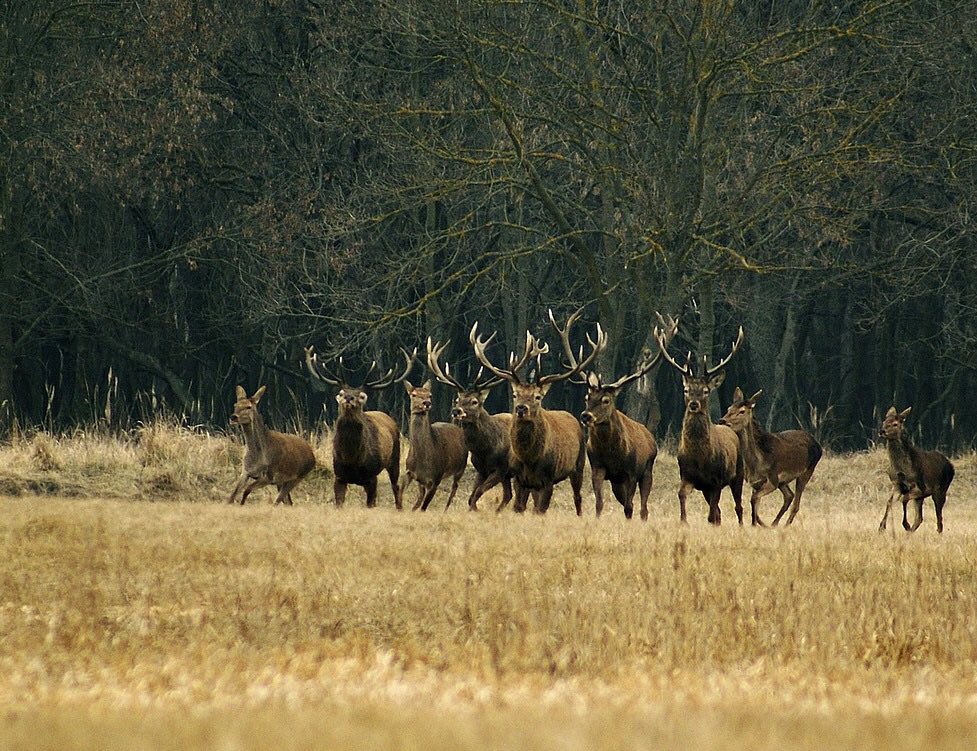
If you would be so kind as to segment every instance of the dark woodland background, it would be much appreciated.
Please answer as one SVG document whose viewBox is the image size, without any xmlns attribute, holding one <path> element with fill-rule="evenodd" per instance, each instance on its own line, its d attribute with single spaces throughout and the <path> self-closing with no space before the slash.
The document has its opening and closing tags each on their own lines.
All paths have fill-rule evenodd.
<svg viewBox="0 0 977 751">
<path fill-rule="evenodd" d="M 747 340 L 730 365 L 720 400 L 725 407 L 734 385 L 765 390 L 759 411 L 772 427 L 806 426 L 836 450 L 863 448 L 872 441 L 884 408 L 910 405 L 924 442 L 957 451 L 974 445 L 977 272 L 974 219 L 977 172 L 977 3 L 885 0 L 866 2 L 561 0 L 460 2 L 440 0 L 154 0 L 84 3 L 61 0 L 4 0 L 0 47 L 0 391 L 4 431 L 16 423 L 63 429 L 100 422 L 118 430 L 163 411 L 193 424 L 224 425 L 236 383 L 270 386 L 264 412 L 275 426 L 314 424 L 335 401 L 309 380 L 300 363 L 304 344 L 353 361 L 394 361 L 398 346 L 420 346 L 428 335 L 455 342 L 448 358 L 463 372 L 471 359 L 466 334 L 474 319 L 512 348 L 527 327 L 546 335 L 546 309 L 563 316 L 586 303 L 584 332 L 599 320 L 611 338 L 600 369 L 615 376 L 636 365 L 656 310 L 681 316 L 682 334 L 674 352 L 695 349 L 721 358 L 742 323 Z M 679 378 L 662 367 L 648 390 L 629 392 L 625 406 L 663 435 L 674 431 L 682 413 Z M 580 412 L 580 386 L 555 389 L 546 403 Z M 370 403 L 402 415 L 402 388 L 374 397 Z M 506 409 L 505 389 L 496 390 L 494 407 Z"/>
</svg>

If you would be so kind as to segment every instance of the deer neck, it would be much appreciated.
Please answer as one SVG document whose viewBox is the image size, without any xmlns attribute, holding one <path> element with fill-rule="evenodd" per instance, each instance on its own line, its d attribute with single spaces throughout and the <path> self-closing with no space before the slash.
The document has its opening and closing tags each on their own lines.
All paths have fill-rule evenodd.
<svg viewBox="0 0 977 751">
<path fill-rule="evenodd" d="M 759 477 L 760 462 L 762 454 L 759 443 L 764 431 L 754 418 L 749 425 L 737 433 L 741 450 L 749 477 L 754 478 Z"/>
<path fill-rule="evenodd" d="M 260 415 L 256 411 L 251 422 L 242 427 L 246 446 L 248 451 L 258 454 L 265 454 L 268 441 L 268 436 L 269 432 Z"/>
<path fill-rule="evenodd" d="M 479 408 L 472 420 L 463 422 L 462 426 L 467 444 L 472 452 L 480 454 L 492 449 L 503 442 L 503 429 L 495 422 L 484 408 Z"/>
<path fill-rule="evenodd" d="M 511 430 L 512 443 L 513 447 L 523 461 L 531 461 L 543 455 L 546 445 L 548 432 L 542 409 L 536 416 L 530 419 L 518 419 L 514 417 Z"/>
<path fill-rule="evenodd" d="M 423 459 L 432 455 L 435 450 L 433 433 L 429 413 L 417 414 L 412 413 L 409 425 L 409 435 L 410 445 L 412 450 L 418 458 Z"/>
<path fill-rule="evenodd" d="M 711 434 L 712 424 L 707 411 L 703 411 L 695 413 L 686 410 L 683 422 L 679 445 L 679 452 L 685 455 L 698 455 L 705 454 L 711 451 Z"/>
<path fill-rule="evenodd" d="M 887 450 L 891 467 L 898 472 L 903 472 L 908 475 L 912 467 L 913 445 L 905 431 L 903 431 L 898 438 L 886 440 L 887 446 Z"/>
<path fill-rule="evenodd" d="M 369 425 L 365 414 L 362 409 L 341 413 L 336 423 L 334 442 L 334 452 L 342 461 L 354 461 L 361 457 L 366 451 L 369 434 Z"/>
<path fill-rule="evenodd" d="M 607 421 L 590 426 L 589 430 L 595 441 L 607 449 L 625 451 L 626 433 L 620 413 L 615 409 L 610 415 Z"/>
</svg>

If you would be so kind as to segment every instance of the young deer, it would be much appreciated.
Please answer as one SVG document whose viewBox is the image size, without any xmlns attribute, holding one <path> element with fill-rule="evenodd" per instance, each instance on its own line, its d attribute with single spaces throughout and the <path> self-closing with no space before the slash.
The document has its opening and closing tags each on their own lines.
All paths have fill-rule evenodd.
<svg viewBox="0 0 977 751">
<path fill-rule="evenodd" d="M 398 482 L 400 470 L 400 431 L 395 421 L 384 412 L 364 410 L 367 399 L 366 389 L 381 390 L 406 379 L 413 365 L 414 355 L 402 351 L 405 361 L 404 371 L 396 377 L 393 368 L 371 381 L 370 377 L 377 368 L 377 362 L 373 362 L 360 386 L 350 386 L 346 378 L 334 375 L 320 363 L 310 346 L 306 351 L 306 366 L 314 377 L 326 383 L 340 388 L 337 398 L 340 412 L 334 429 L 333 444 L 334 495 L 336 506 L 343 506 L 348 484 L 360 485 L 365 488 L 367 508 L 376 506 L 377 475 L 386 469 L 392 489 L 396 508 L 401 510 L 402 504 Z M 341 357 L 338 365 L 343 365 Z"/>
<path fill-rule="evenodd" d="M 637 370 L 611 383 L 604 383 L 598 374 L 588 371 L 583 381 L 589 387 L 585 399 L 586 407 L 579 418 L 588 430 L 586 447 L 591 469 L 597 516 L 601 515 L 603 508 L 603 487 L 605 480 L 610 481 L 614 497 L 623 506 L 625 517 L 629 519 L 633 517 L 633 500 L 636 490 L 640 488 L 641 520 L 648 520 L 648 499 L 653 481 L 653 470 L 658 451 L 655 439 L 648 429 L 616 408 L 615 399 L 620 390 L 630 383 L 643 377 L 655 367 L 660 359 L 660 354 L 653 357 L 647 357 Z M 677 329 L 677 323 L 671 321 L 666 337 L 670 339 Z"/>
<path fill-rule="evenodd" d="M 431 423 L 430 412 L 432 405 L 430 380 L 417 388 L 404 381 L 410 404 L 409 444 L 410 448 L 406 464 L 406 475 L 401 487 L 401 497 L 405 493 L 412 480 L 417 480 L 419 487 L 418 499 L 412 509 L 426 511 L 436 491 L 445 475 L 450 475 L 453 481 L 445 509 L 449 508 L 458 488 L 459 482 L 467 464 L 468 454 L 462 429 L 456 425 L 445 423 Z"/>
<path fill-rule="evenodd" d="M 241 385 L 236 387 L 236 398 L 230 423 L 241 427 L 244 434 L 246 448 L 243 461 L 243 471 L 227 502 L 232 503 L 239 497 L 241 506 L 253 490 L 271 484 L 275 484 L 279 492 L 274 504 L 282 503 L 292 505 L 291 491 L 315 466 L 316 462 L 312 447 L 301 437 L 269 430 L 265 425 L 257 406 L 267 388 L 263 385 L 249 398 Z"/>
<path fill-rule="evenodd" d="M 921 450 L 913 445 L 903 424 L 911 411 L 911 407 L 897 413 L 894 406 L 889 408 L 880 428 L 880 434 L 886 441 L 889 459 L 889 477 L 892 483 L 892 489 L 879 529 L 884 532 L 892 503 L 898 495 L 902 498 L 903 510 L 903 527 L 909 532 L 915 531 L 922 522 L 923 501 L 932 494 L 934 501 L 938 532 L 943 533 L 943 507 L 946 501 L 947 492 L 955 473 L 953 464 L 941 452 Z M 911 526 L 908 521 L 907 509 L 910 499 L 915 503 L 915 519 Z"/>
<path fill-rule="evenodd" d="M 596 341 L 587 336 L 591 351 L 584 359 L 582 347 L 578 358 L 573 357 L 566 371 L 548 375 L 539 374 L 541 356 L 550 350 L 527 331 L 523 355 L 510 354 L 509 369 L 498 368 L 486 357 L 485 348 L 494 335 L 484 340 L 477 336 L 477 321 L 470 332 L 470 339 L 477 359 L 487 370 L 511 384 L 513 399 L 513 417 L 510 430 L 511 466 L 517 485 L 515 511 L 525 511 L 530 491 L 533 497 L 535 513 L 546 513 L 556 483 L 570 479 L 576 513 L 582 514 L 581 488 L 586 457 L 583 432 L 577 419 L 569 412 L 544 409 L 542 401 L 552 383 L 568 379 L 584 370 L 606 346 L 606 338 L 598 323 Z M 561 330 L 550 311 L 550 320 L 563 342 L 565 351 L 573 352 L 568 339 L 569 329 L 582 313 L 578 309 Z M 531 382 L 523 382 L 518 371 L 535 357 L 537 364 L 536 373 Z"/>
<path fill-rule="evenodd" d="M 732 492 L 738 521 L 742 526 L 742 488 L 744 480 L 744 463 L 736 433 L 729 426 L 713 424 L 709 416 L 708 403 L 711 392 L 721 384 L 725 376 L 723 369 L 739 348 L 743 339 L 743 331 L 741 327 L 729 355 L 712 368 L 707 367 L 707 355 L 701 355 L 699 375 L 694 374 L 692 354 L 687 356 L 685 365 L 680 365 L 668 354 L 663 332 L 656 326 L 654 334 L 663 358 L 682 375 L 684 390 L 685 409 L 678 451 L 680 486 L 678 493 L 681 522 L 686 523 L 686 498 L 691 487 L 700 490 L 709 505 L 708 522 L 717 525 L 721 524 L 720 499 L 722 488 L 729 486 Z"/>
<path fill-rule="evenodd" d="M 786 511 L 791 509 L 785 525 L 790 525 L 798 513 L 802 494 L 822 456 L 822 448 L 810 434 L 801 430 L 791 430 L 775 433 L 764 430 L 754 417 L 754 408 L 763 390 L 746 399 L 739 386 L 734 390 L 733 401 L 720 422 L 731 427 L 738 434 L 740 450 L 744 459 L 746 478 L 752 485 L 751 506 L 751 521 L 753 525 L 765 526 L 757 512 L 760 498 L 779 489 L 785 501 L 771 524 L 776 527 Z M 795 490 L 790 489 L 790 482 L 795 482 Z"/>
<path fill-rule="evenodd" d="M 485 492 L 502 482 L 502 499 L 496 511 L 505 507 L 512 498 L 512 482 L 509 458 L 510 448 L 509 438 L 512 420 L 511 413 L 489 414 L 483 406 L 490 389 L 503 382 L 501 378 L 482 379 L 483 370 L 479 370 L 474 383 L 465 388 L 452 374 L 449 363 L 445 362 L 443 369 L 438 361 L 448 344 L 434 343 L 429 336 L 427 343 L 427 359 L 428 367 L 438 381 L 454 388 L 457 392 L 452 409 L 452 420 L 461 426 L 476 474 L 475 484 L 468 500 L 469 510 L 477 511 L 477 502 Z"/>
</svg>

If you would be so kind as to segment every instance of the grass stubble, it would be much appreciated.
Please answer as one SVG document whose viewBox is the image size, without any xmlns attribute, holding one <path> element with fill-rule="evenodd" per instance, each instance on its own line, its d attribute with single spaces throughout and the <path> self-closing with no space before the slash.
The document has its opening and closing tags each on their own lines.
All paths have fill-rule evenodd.
<svg viewBox="0 0 977 751">
<path fill-rule="evenodd" d="M 574 517 L 565 488 L 546 518 L 491 513 L 497 494 L 491 492 L 476 515 L 459 506 L 443 514 L 444 488 L 427 514 L 396 513 L 387 487 L 378 510 L 367 511 L 355 490 L 343 510 L 331 507 L 328 471 L 297 488 L 295 508 L 271 507 L 272 491 L 259 491 L 244 508 L 221 504 L 237 472 L 240 450 L 231 439 L 153 425 L 126 441 L 89 435 L 57 438 L 40 434 L 0 450 L 0 736 L 0 748 L 454 749 L 797 748 L 973 748 L 977 738 L 977 519 L 974 456 L 959 457 L 946 511 L 946 534 L 936 536 L 931 505 L 917 534 L 876 532 L 886 494 L 884 452 L 825 458 L 793 528 L 772 530 L 737 529 L 730 499 L 723 497 L 724 527 L 709 529 L 700 497 L 691 502 L 689 527 L 677 523 L 675 458 L 659 457 L 650 523 L 627 522 L 616 506 L 601 519 Z M 328 467 L 328 440 L 318 438 L 317 454 Z"/>
</svg>

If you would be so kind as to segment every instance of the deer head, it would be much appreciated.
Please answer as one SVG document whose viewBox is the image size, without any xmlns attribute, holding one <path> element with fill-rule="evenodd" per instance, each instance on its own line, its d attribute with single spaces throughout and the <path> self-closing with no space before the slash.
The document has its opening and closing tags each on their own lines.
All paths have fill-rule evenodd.
<svg viewBox="0 0 977 751">
<path fill-rule="evenodd" d="M 428 380 L 420 386 L 415 387 L 409 382 L 405 380 L 404 385 L 410 401 L 410 411 L 411 415 L 425 415 L 429 413 L 432 407 L 432 382 Z"/>
<path fill-rule="evenodd" d="M 746 429 L 753 422 L 753 411 L 756 404 L 763 392 L 759 390 L 747 399 L 740 388 L 736 386 L 733 396 L 733 402 L 719 422 L 733 428 L 737 432 Z"/>
<path fill-rule="evenodd" d="M 258 388 L 254 395 L 248 397 L 243 387 L 239 385 L 236 388 L 236 398 L 229 421 L 233 425 L 247 426 L 255 421 L 257 413 L 257 406 L 259 402 L 266 390 L 264 385 Z"/>
<path fill-rule="evenodd" d="M 901 438 L 904 426 L 904 422 L 911 412 L 911 406 L 901 412 L 897 412 L 894 406 L 890 406 L 880 427 L 879 435 L 887 440 L 898 440 Z"/>
<path fill-rule="evenodd" d="M 681 365 L 668 353 L 664 330 L 656 326 L 653 333 L 662 357 L 682 375 L 686 413 L 695 414 L 707 411 L 709 395 L 721 385 L 725 377 L 724 369 L 742 343 L 744 336 L 742 326 L 739 327 L 737 336 L 728 355 L 715 366 L 708 367 L 708 356 L 704 354 L 694 360 L 691 353 L 687 354 L 685 364 Z M 665 323 L 659 313 L 658 317 L 661 323 Z M 697 364 L 699 372 L 694 372 Z"/>
<path fill-rule="evenodd" d="M 454 422 L 469 422 L 475 419 L 491 389 L 504 381 L 500 377 L 483 378 L 484 367 L 480 367 L 473 382 L 466 386 L 452 375 L 450 364 L 446 360 L 442 369 L 440 360 L 447 346 L 428 337 L 426 346 L 428 368 L 438 381 L 451 387 L 456 390 L 451 416 Z"/>
<path fill-rule="evenodd" d="M 629 384 L 643 377 L 656 367 L 661 359 L 661 351 L 653 356 L 649 352 L 643 357 L 636 370 L 610 383 L 604 383 L 600 375 L 592 371 L 588 372 L 580 382 L 585 383 L 588 389 L 585 401 L 586 408 L 581 415 L 581 421 L 588 426 L 606 423 L 616 409 L 615 399 L 619 391 Z M 667 344 L 678 330 L 678 322 L 669 317 L 667 323 L 662 318 L 662 323 L 665 327 L 664 339 Z"/>
<path fill-rule="evenodd" d="M 392 367 L 376 376 L 380 369 L 376 360 L 372 361 L 365 376 L 358 381 L 360 385 L 352 385 L 349 374 L 337 375 L 320 362 L 312 346 L 305 348 L 305 360 L 307 368 L 314 378 L 330 385 L 338 386 L 340 390 L 336 397 L 341 415 L 363 410 L 367 400 L 366 390 L 382 390 L 406 379 L 412 368 L 417 352 L 416 348 L 410 353 L 400 350 L 404 360 L 404 369 L 398 376 Z M 337 362 L 341 372 L 346 370 L 341 356 Z"/>
<path fill-rule="evenodd" d="M 575 354 L 569 340 L 569 331 L 582 313 L 582 308 L 571 315 L 563 327 L 558 325 L 551 310 L 548 314 L 550 322 L 558 335 L 567 361 L 560 372 L 542 375 L 541 357 L 549 352 L 549 346 L 527 331 L 522 355 L 509 354 L 509 367 L 505 369 L 496 366 L 486 357 L 485 348 L 495 334 L 484 340 L 477 336 L 478 322 L 474 324 L 469 337 L 476 356 L 482 366 L 498 377 L 510 383 L 513 397 L 513 414 L 517 420 L 535 420 L 542 407 L 542 401 L 552 384 L 576 376 L 591 364 L 606 346 L 606 335 L 598 323 L 596 329 L 596 340 L 587 333 L 587 340 L 590 350 L 585 358 L 583 346 Z M 519 375 L 519 371 L 534 358 L 537 366 L 525 382 Z"/>
</svg>

